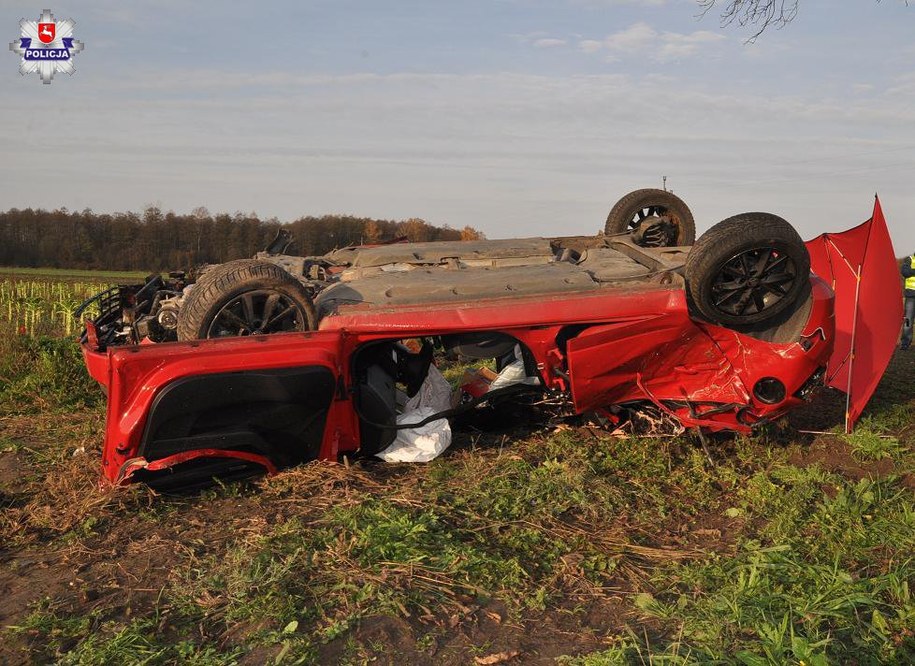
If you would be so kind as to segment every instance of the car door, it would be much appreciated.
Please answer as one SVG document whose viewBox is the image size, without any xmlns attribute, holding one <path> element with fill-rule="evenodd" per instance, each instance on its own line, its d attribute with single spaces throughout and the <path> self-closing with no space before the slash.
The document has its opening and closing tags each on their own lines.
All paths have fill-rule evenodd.
<svg viewBox="0 0 915 666">
<path fill-rule="evenodd" d="M 102 464 L 105 478 L 119 484 L 134 476 L 172 487 L 185 488 L 205 483 L 214 476 L 233 477 L 264 469 L 270 471 L 318 457 L 333 458 L 341 448 L 354 448 L 354 419 L 343 384 L 345 356 L 342 351 L 345 335 L 338 330 L 109 348 L 105 367 L 108 396 L 107 422 Z"/>
</svg>

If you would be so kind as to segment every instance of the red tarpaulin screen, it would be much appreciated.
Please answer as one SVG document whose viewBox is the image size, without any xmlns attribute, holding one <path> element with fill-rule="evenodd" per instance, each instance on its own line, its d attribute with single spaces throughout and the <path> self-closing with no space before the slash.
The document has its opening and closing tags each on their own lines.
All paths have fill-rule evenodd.
<svg viewBox="0 0 915 666">
<path fill-rule="evenodd" d="M 874 211 L 870 220 L 850 230 L 836 234 L 823 234 L 806 243 L 810 255 L 812 271 L 831 284 L 835 294 L 836 339 L 827 369 L 826 384 L 848 393 L 845 421 L 846 432 L 850 432 L 880 380 L 894 351 L 903 316 L 901 283 L 898 266 L 879 200 L 875 199 Z"/>
</svg>

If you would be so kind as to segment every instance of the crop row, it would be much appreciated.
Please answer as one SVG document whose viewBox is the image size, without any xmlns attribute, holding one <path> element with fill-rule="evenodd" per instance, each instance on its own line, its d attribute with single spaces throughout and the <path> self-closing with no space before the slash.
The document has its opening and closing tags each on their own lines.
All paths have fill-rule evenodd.
<svg viewBox="0 0 915 666">
<path fill-rule="evenodd" d="M 75 282 L 58 280 L 24 279 L 11 275 L 0 277 L 0 326 L 5 330 L 11 330 L 20 335 L 37 336 L 72 336 L 79 330 L 81 324 L 73 316 L 73 311 L 82 303 L 108 286 L 104 282 L 92 281 Z M 90 307 L 84 316 L 91 316 L 95 314 Z"/>
</svg>

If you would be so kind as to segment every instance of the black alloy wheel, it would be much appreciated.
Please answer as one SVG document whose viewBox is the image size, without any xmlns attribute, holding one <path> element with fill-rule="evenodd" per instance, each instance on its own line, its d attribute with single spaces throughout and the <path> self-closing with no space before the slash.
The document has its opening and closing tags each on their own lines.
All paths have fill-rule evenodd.
<svg viewBox="0 0 915 666">
<path fill-rule="evenodd" d="M 690 308 L 696 316 L 713 323 L 743 329 L 747 327 L 770 327 L 779 323 L 805 301 L 810 292 L 810 259 L 805 245 L 795 229 L 784 219 L 769 213 L 753 212 L 734 216 L 712 226 L 691 248 L 686 260 L 685 273 Z"/>
<path fill-rule="evenodd" d="M 255 335 L 294 331 L 305 331 L 307 326 L 307 319 L 302 309 L 288 297 L 276 291 L 268 289 L 261 289 L 243 293 L 226 303 L 216 314 L 209 326 L 206 338 Z"/>
<path fill-rule="evenodd" d="M 797 269 L 792 259 L 786 254 L 777 251 L 770 247 L 763 247 L 741 252 L 723 264 L 714 278 L 711 286 L 715 307 L 725 313 L 735 316 L 742 316 L 762 312 L 793 292 L 795 282 L 798 278 Z"/>
</svg>

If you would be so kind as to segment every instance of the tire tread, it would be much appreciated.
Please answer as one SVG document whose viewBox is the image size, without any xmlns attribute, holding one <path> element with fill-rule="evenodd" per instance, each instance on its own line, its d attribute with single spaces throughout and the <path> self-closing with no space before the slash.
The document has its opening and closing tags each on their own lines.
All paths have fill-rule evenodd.
<svg viewBox="0 0 915 666">
<path fill-rule="evenodd" d="M 680 245 L 692 245 L 695 240 L 695 222 L 691 211 L 684 201 L 669 191 L 653 188 L 644 188 L 630 192 L 617 201 L 611 209 L 605 224 L 605 234 L 611 234 L 622 233 L 626 231 L 629 223 L 636 211 L 651 205 L 662 205 L 674 211 L 682 223 Z"/>
<path fill-rule="evenodd" d="M 287 289 L 295 295 L 299 305 L 305 310 L 308 330 L 315 330 L 317 321 L 316 313 L 310 298 L 301 283 L 279 266 L 267 261 L 255 259 L 243 259 L 225 263 L 208 270 L 195 285 L 181 309 L 177 330 L 178 340 L 192 340 L 201 338 L 200 331 L 211 309 L 228 294 L 247 283 L 256 282 L 272 282 Z"/>
<path fill-rule="evenodd" d="M 809 280 L 804 279 L 810 272 L 810 258 L 803 241 L 792 225 L 777 215 L 761 212 L 751 212 L 736 215 L 723 220 L 704 233 L 692 247 L 686 261 L 686 283 L 691 307 L 696 310 L 700 317 L 710 322 L 734 326 L 763 324 L 768 321 L 776 321 L 786 310 L 790 310 L 809 291 Z M 790 254 L 800 278 L 790 292 L 773 307 L 758 313 L 741 318 L 717 312 L 712 304 L 706 302 L 704 288 L 706 281 L 711 279 L 723 263 L 742 251 L 761 246 L 775 246 Z"/>
</svg>

